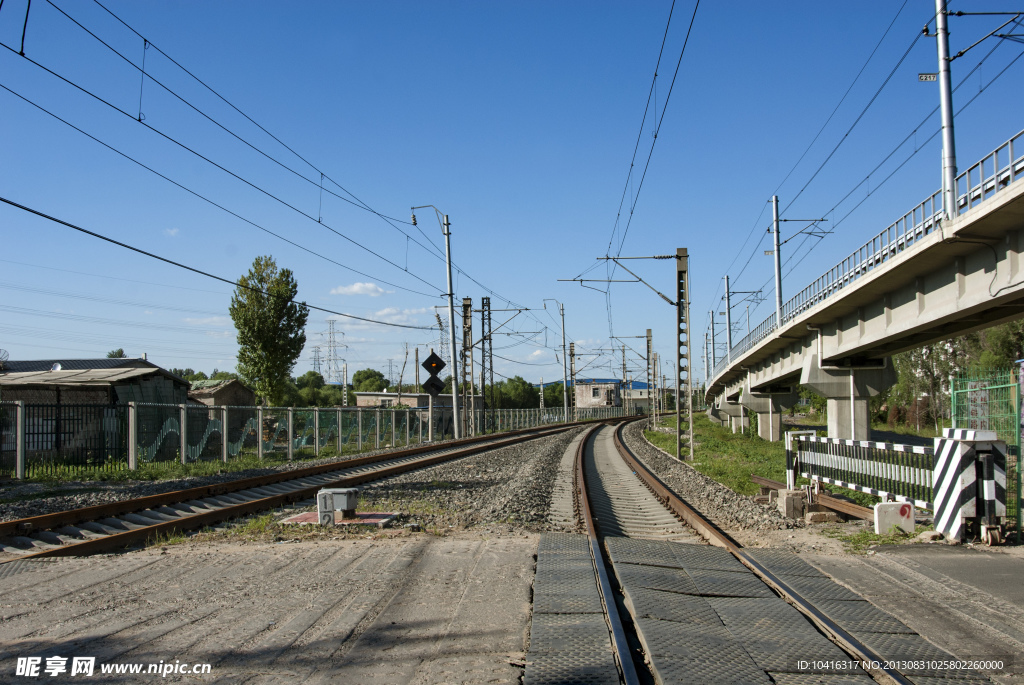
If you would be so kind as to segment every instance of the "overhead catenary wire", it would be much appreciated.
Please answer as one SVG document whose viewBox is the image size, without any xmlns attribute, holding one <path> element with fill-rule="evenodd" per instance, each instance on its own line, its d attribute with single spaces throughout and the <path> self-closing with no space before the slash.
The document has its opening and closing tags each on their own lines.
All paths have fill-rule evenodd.
<svg viewBox="0 0 1024 685">
<path fill-rule="evenodd" d="M 896 14 L 848 87 L 816 134 L 782 180 L 772 195 L 777 195 L 783 186 L 805 158 L 831 122 L 865 71 L 905 8 L 908 0 L 904 0 Z M 750 239 L 761 226 L 761 220 L 767 207 L 767 203 L 762 206 L 759 214 L 746 238 L 725 271 L 728 273 L 744 250 Z M 749 257 L 735 277 L 737 281 L 746 270 L 764 240 L 764 233 L 753 247 Z M 713 297 L 719 293 L 717 288 Z"/>
<path fill-rule="evenodd" d="M 839 226 L 876 191 L 886 183 L 930 142 L 939 135 L 942 129 L 937 129 L 916 149 L 896 167 L 842 217 L 834 225 Z M 995 76 L 957 110 L 957 115 L 977 99 L 993 82 L 1001 76 L 1012 66 L 1024 56 L 1023 50 Z M 866 182 L 869 177 L 901 147 L 910 139 L 909 135 L 900 145 L 861 182 L 833 207 L 832 212 L 850 197 L 854 191 Z M 786 275 L 790 273 L 817 247 L 818 243 L 813 243 L 809 249 L 804 253 L 796 263 L 792 265 Z M 981 66 L 980 62 L 964 79 L 957 87 L 958 88 Z M 793 252 L 793 256 L 787 259 L 787 263 L 795 257 L 797 250 L 804 245 L 802 241 Z M 934 115 L 935 109 L 928 116 Z M 916 128 L 911 135 L 916 134 Z"/>
<path fill-rule="evenodd" d="M 241 215 L 198 192 L 178 182 L 85 131 L 0 82 L 0 89 L 4 90 L 113 152 L 199 199 L 252 226 L 301 250 L 330 263 L 354 273 L 405 291 L 429 297 L 434 297 L 434 295 L 411 289 L 371 275 L 325 256 L 261 225 Z"/>
<path fill-rule="evenodd" d="M 694 7 L 669 88 L 662 105 L 660 116 L 656 112 L 651 144 L 644 167 L 635 191 L 630 193 L 631 199 L 629 214 L 616 251 L 616 256 L 620 256 L 625 243 L 653 155 L 654 150 L 674 88 L 692 31 L 700 1 L 696 0 Z M 649 93 L 637 141 L 626 178 L 626 188 L 632 188 L 634 170 L 637 151 L 647 117 L 647 113 L 652 97 L 654 97 L 658 71 L 674 8 L 673 0 Z M 622 206 L 626 193 L 625 187 L 605 256 L 610 256 L 611 248 L 621 220 Z M 611 283 L 606 290 L 606 308 L 610 336 L 614 334 L 611 301 Z M 609 280 L 613 279 L 616 264 L 606 264 L 606 273 Z M 596 264 L 580 272 L 578 278 L 595 268 Z"/>
<path fill-rule="evenodd" d="M 826 214 L 831 214 L 888 161 L 912 138 L 917 134 L 920 128 L 939 110 L 936 106 L 924 118 L 904 139 L 877 164 L 871 172 L 829 210 Z M 941 132 L 938 128 L 923 143 L 919 143 L 913 151 L 863 198 L 832 226 L 839 226 L 875 192 L 884 185 L 915 156 L 925 149 L 925 145 L 932 140 Z M 1024 56 L 1024 51 L 1021 51 L 956 111 L 957 116 L 968 107 L 986 90 Z M 812 252 L 821 244 L 820 240 L 812 243 L 808 250 L 801 255 L 800 251 L 809 240 L 806 236 L 787 257 L 784 263 L 785 267 L 796 260 L 785 274 L 788 275 Z M 952 90 L 955 94 L 971 77 L 993 54 L 1001 43 L 997 43 L 960 81 Z M 761 287 L 766 287 L 772 281 L 770 277 Z"/>
<path fill-rule="evenodd" d="M 348 236 L 259 185 L 247 179 L 166 133 L 150 125 L 143 119 L 139 120 L 128 112 L 95 93 L 27 56 L 22 56 L 22 58 L 113 110 L 123 115 L 169 142 L 177 146 L 220 170 L 256 191 L 327 230 L 353 245 L 431 287 L 436 287 L 432 283 L 412 272 L 404 269 L 396 263 Z M 0 45 L 13 52 L 13 49 L 5 44 Z"/>
<path fill-rule="evenodd" d="M 408 223 L 410 222 L 401 221 L 378 212 L 361 200 L 324 172 L 314 165 L 288 145 L 257 122 L 225 98 L 208 84 L 200 79 L 172 57 L 156 46 L 150 41 L 104 6 L 97 1 L 97 4 L 137 36 L 143 39 L 145 44 L 155 49 L 212 93 L 222 100 L 241 115 L 248 120 L 294 155 L 319 173 L 322 173 L 324 177 L 358 202 L 361 207 L 390 223 L 397 220 L 401 223 Z M 410 272 L 405 268 L 375 252 L 342 234 L 323 222 L 319 216 L 315 218 L 287 203 L 269 193 L 269 196 L 277 200 L 311 220 L 319 223 L 329 230 L 348 240 L 359 247 L 368 251 L 375 256 L 385 261 L 424 283 L 433 287 L 429 282 Z M 227 173 L 232 175 L 242 182 L 250 185 L 267 195 L 268 191 L 258 187 L 209 159 L 184 145 L 155 128 L 144 123 L 144 121 L 138 121 L 154 132 L 166 138 L 171 142 L 180 146 L 221 169 Z M 47 71 L 56 77 L 61 79 L 89 95 L 95 98 L 117 111 L 134 120 L 141 119 L 143 117 L 135 117 L 81 87 L 31 59 L 25 58 L 38 67 Z M 489 288 L 473 277 L 456 263 L 453 263 L 453 267 L 462 275 L 464 275 L 475 284 L 488 293 L 497 299 L 507 302 L 511 306 L 523 306 Z M 410 292 L 417 294 L 433 297 L 434 295 L 418 291 L 398 285 L 386 280 L 378 278 L 347 266 L 338 264 L 342 267 L 371 279 L 377 280 L 388 285 Z M 51 5 L 69 19 L 102 43 L 102 41 L 69 15 L 51 2 Z M 440 254 L 440 249 L 420 229 L 420 232 L 431 246 Z M 127 62 L 137 69 L 140 69 L 130 59 L 126 58 L 108 45 L 107 48 L 118 54 Z M 235 214 L 204 197 L 201 198 L 228 212 Z M 194 109 L 200 111 L 175 93 L 171 93 L 173 94 Z M 404 231 L 396 226 L 395 228 L 411 239 L 411 237 Z M 155 82 L 151 74 L 146 74 Z M 161 87 L 165 87 L 170 92 L 172 92 L 161 83 Z M 421 244 L 413 239 L 419 246 Z M 256 226 L 262 230 L 262 227 Z"/>
<path fill-rule="evenodd" d="M 143 78 L 148 78 L 188 107 L 234 138 L 262 156 L 310 184 L 317 185 L 321 190 L 347 203 L 380 217 L 408 238 L 412 239 L 408 233 L 394 225 L 394 222 L 409 223 L 383 214 L 375 210 L 338 183 L 258 123 L 214 89 L 129 25 L 117 15 L 96 0 L 96 4 L 144 41 L 144 46 L 153 48 L 193 79 L 315 171 L 321 178 L 320 182 L 310 178 L 285 164 L 234 132 L 219 122 L 151 74 L 145 71 L 144 62 L 141 67 L 117 50 L 57 5 L 51 0 L 47 0 L 48 4 L 117 56 L 140 72 Z M 353 199 L 351 200 L 323 187 L 322 182 L 324 178 L 329 180 Z M 444 258 L 437 246 L 430 242 L 430 249 L 413 240 L 436 258 Z"/>
<path fill-rule="evenodd" d="M 4 197 L 0 197 L 0 201 L 16 208 L 90 236 L 157 260 L 230 285 L 266 295 L 272 295 L 264 290 L 204 271 L 141 249 L 116 240 L 20 204 Z M 351 319 L 391 327 L 420 330 L 434 330 L 434 326 L 417 326 L 377 320 L 345 313 L 320 307 L 303 302 L 302 305 L 310 309 Z"/>
</svg>

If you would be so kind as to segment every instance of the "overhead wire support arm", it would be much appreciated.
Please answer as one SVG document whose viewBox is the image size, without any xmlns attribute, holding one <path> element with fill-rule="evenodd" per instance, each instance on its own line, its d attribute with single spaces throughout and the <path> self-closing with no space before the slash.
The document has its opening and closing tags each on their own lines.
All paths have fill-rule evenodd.
<svg viewBox="0 0 1024 685">
<path fill-rule="evenodd" d="M 609 257 L 599 257 L 598 260 L 613 261 L 624 270 L 646 286 L 658 295 L 671 306 L 676 306 L 676 302 L 672 300 L 645 281 L 639 276 L 620 263 L 619 259 L 629 259 L 631 258 Z M 661 259 L 668 258 L 670 257 L 635 257 L 634 259 Z"/>
<path fill-rule="evenodd" d="M 825 218 L 818 219 L 779 219 L 779 223 L 786 222 L 810 223 L 810 225 L 805 227 L 798 231 L 788 238 L 780 242 L 780 246 L 785 244 L 794 238 L 800 235 L 807 235 L 813 237 L 822 238 L 834 232 L 826 230 L 820 228 L 816 229 L 817 224 L 829 221 Z M 773 229 L 769 228 L 767 232 L 771 233 Z"/>
<path fill-rule="evenodd" d="M 1000 35 L 996 33 L 1010 24 L 1015 22 L 1021 17 L 1022 12 L 1013 13 L 1013 17 L 971 45 L 950 57 L 948 61 L 951 62 L 963 56 L 969 51 L 991 37 L 1005 38 L 1019 42 L 1020 35 L 1012 34 Z M 954 13 L 950 12 L 949 15 L 956 16 L 963 16 L 971 14 L 996 14 L 1005 15 L 1011 13 L 968 13 L 958 12 Z"/>
</svg>

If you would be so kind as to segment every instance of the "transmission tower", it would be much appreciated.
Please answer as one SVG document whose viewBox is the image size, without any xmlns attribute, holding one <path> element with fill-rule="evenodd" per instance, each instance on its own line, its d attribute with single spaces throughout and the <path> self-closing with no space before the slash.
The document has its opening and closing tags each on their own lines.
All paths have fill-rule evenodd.
<svg viewBox="0 0 1024 685">
<path fill-rule="evenodd" d="M 320 346 L 316 346 L 313 349 L 314 358 L 313 356 L 313 371 L 318 374 L 322 375 L 321 370 L 321 359 L 320 355 L 321 351 Z"/>
<path fill-rule="evenodd" d="M 328 322 L 326 359 L 324 359 L 325 370 L 324 377 L 325 383 L 340 385 L 342 389 L 342 406 L 348 406 L 347 379 L 347 364 L 345 359 L 340 356 L 338 348 L 347 348 L 346 344 L 338 342 L 336 333 L 345 336 L 343 331 L 335 331 L 335 320 L 329 318 Z M 319 363 L 319 348 L 315 350 L 315 365 Z"/>
</svg>

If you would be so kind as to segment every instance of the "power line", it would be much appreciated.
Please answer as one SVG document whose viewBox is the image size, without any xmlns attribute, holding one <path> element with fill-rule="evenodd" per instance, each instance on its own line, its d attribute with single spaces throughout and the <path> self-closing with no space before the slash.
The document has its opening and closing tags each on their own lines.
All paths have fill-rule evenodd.
<svg viewBox="0 0 1024 685">
<path fill-rule="evenodd" d="M 17 92 L 0 83 L 0 89 L 4 90 L 106 148 L 170 183 L 178 188 L 240 220 L 299 249 L 351 272 L 405 291 L 429 297 L 434 297 L 433 295 L 401 286 L 386 280 L 378 278 L 348 266 L 328 257 L 324 256 L 233 211 L 196 191 L 191 189 L 92 135 Z"/>
<path fill-rule="evenodd" d="M 31 287 L 13 283 L 0 282 L 0 289 L 13 290 L 30 293 L 74 299 L 150 309 L 157 309 L 194 314 L 202 314 L 210 316 L 223 316 L 222 312 L 192 309 L 158 304 L 108 298 L 80 293 Z"/>
<path fill-rule="evenodd" d="M 644 181 L 647 173 L 654 149 L 667 109 L 678 75 L 681 64 L 692 30 L 700 0 L 696 1 L 684 41 L 668 92 L 663 105 L 661 114 L 654 129 L 652 143 L 631 208 L 629 217 L 617 250 L 616 256 L 620 256 L 625 242 Z"/>
<path fill-rule="evenodd" d="M 97 0 L 96 4 L 113 17 L 135 35 L 143 40 L 146 45 L 155 49 L 172 63 L 259 129 L 265 133 L 302 161 L 321 175 L 321 182 L 318 186 L 322 189 L 322 179 L 327 179 L 355 200 L 358 206 L 378 216 L 419 246 L 427 249 L 392 222 L 397 222 L 406 224 L 410 223 L 380 213 L 361 200 L 324 172 L 228 100 L 211 86 L 202 80 L 149 40 Z M 329 230 L 412 276 L 428 285 L 433 285 L 402 267 L 351 239 L 322 222 L 322 216 L 316 219 L 252 184 L 159 131 L 143 122 L 141 116 L 137 118 L 64 78 L 30 59 L 32 63 L 111 107 L 117 111 L 144 124 L 146 127 L 221 169 L 289 207 L 306 217 L 319 223 Z M 274 158 L 241 138 L 206 114 L 158 80 L 148 74 L 131 60 L 109 45 L 72 17 L 48 0 L 51 6 L 129 64 L 166 90 L 194 110 L 239 140 L 263 155 L 311 183 L 315 182 L 284 165 Z M 457 264 L 453 263 L 453 267 L 479 287 L 497 299 L 507 302 L 511 306 L 523 307 L 479 282 Z M 342 265 L 345 268 L 364 276 L 410 292 L 427 296 L 431 295 L 396 285 Z M 436 252 L 435 257 L 442 258 L 444 252 L 418 227 L 416 228 Z M 329 191 L 328 192 L 342 200 L 349 201 Z"/>
<path fill-rule="evenodd" d="M 160 261 L 234 286 L 273 297 L 270 293 L 259 288 L 243 284 L 175 261 L 110 238 L 17 203 L 1 196 L 0 201 L 24 211 L 99 239 Z M 309 309 L 336 315 L 351 319 L 392 327 L 420 330 L 433 330 L 434 326 L 415 326 L 376 320 L 357 316 L 307 304 L 300 303 Z"/>
<path fill-rule="evenodd" d="M 9 260 L 0 259 L 0 262 L 67 273 L 69 273 L 125 282 L 156 286 L 164 288 L 171 288 L 211 294 L 226 295 L 232 294 L 228 292 L 191 288 L 182 286 L 129 279 L 73 270 L 65 269 Z"/>
<path fill-rule="evenodd" d="M 824 215 L 831 214 L 865 183 L 908 142 L 917 134 L 919 130 L 938 110 L 937 105 L 923 118 L 921 122 L 876 165 L 871 171 L 828 211 Z M 915 150 L 839 220 L 833 224 L 833 228 L 838 227 L 876 191 L 886 183 L 930 142 L 941 131 L 937 130 L 922 143 L 916 146 Z M 973 96 L 957 110 L 957 114 L 961 113 L 1016 62 L 1024 55 L 1022 51 Z M 955 94 L 992 55 L 1001 43 L 996 43 L 988 53 L 964 76 L 953 90 Z M 795 259 L 800 251 L 809 242 L 806 235 L 788 255 L 785 262 L 787 266 Z M 821 242 L 820 240 L 813 243 L 786 272 L 788 276 Z M 762 284 L 761 288 L 767 287 L 771 282 L 771 277 Z"/>
<path fill-rule="evenodd" d="M 817 133 L 780 183 L 772 195 L 776 195 L 807 155 L 832 120 L 863 74 L 906 6 L 908 0 L 903 3 L 849 86 Z M 726 274 L 731 269 L 751 238 L 759 227 L 761 219 L 767 207 L 767 202 L 762 208 L 751 230 L 726 270 Z M 744 265 L 736 276 L 737 281 L 740 278 L 756 253 L 764 239 L 764 235 L 761 236 Z M 717 288 L 713 296 L 718 294 Z"/>
<path fill-rule="evenodd" d="M 276 202 L 326 229 L 346 241 L 431 287 L 436 287 L 428 281 L 401 266 L 307 213 L 262 187 L 250 181 L 171 136 L 135 117 L 123 109 L 29 57 L 22 54 L 22 58 L 111 109 L 136 122 L 148 130 L 188 152 Z M 7 44 L 0 43 L 5 48 L 12 52 L 17 52 Z M 33 104 L 30 100 L 19 95 L 22 99 Z M 10 92 L 18 96 L 14 91 L 4 87 Z M 368 278 L 374 278 L 365 274 Z"/>
<path fill-rule="evenodd" d="M 636 158 L 651 102 L 652 96 L 654 95 L 658 73 L 675 5 L 675 0 L 673 0 L 667 20 L 663 37 L 649 91 L 648 97 L 634 149 L 627 177 L 621 197 L 616 219 L 606 252 L 610 253 L 621 214 L 627 191 L 629 189 Z"/>
<path fill-rule="evenodd" d="M 431 251 L 414 239 L 405 231 L 395 226 L 394 222 L 409 223 L 380 213 L 365 203 L 263 127 L 206 83 L 200 79 L 157 46 L 144 37 L 122 19 L 96 0 L 96 4 L 113 17 L 124 26 L 189 76 L 250 122 L 277 142 L 320 175 L 321 183 L 307 177 L 238 135 L 170 88 L 110 45 L 50 0 L 46 0 L 51 6 L 105 47 L 190 108 L 233 137 L 279 166 L 340 200 L 378 216 L 401 233 L 434 256 L 441 259 L 440 248 L 430 243 Z M 323 187 L 322 182 L 323 178 L 329 180 L 353 199 L 351 200 Z"/>
</svg>

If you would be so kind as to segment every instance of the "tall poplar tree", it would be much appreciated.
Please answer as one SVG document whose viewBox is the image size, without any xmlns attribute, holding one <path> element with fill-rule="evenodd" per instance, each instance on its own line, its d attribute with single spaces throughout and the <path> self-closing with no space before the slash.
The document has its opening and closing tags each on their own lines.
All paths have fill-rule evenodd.
<svg viewBox="0 0 1024 685">
<path fill-rule="evenodd" d="M 304 330 L 309 311 L 305 303 L 294 302 L 297 291 L 297 285 L 289 268 L 279 270 L 272 256 L 256 257 L 250 271 L 241 277 L 232 298 L 229 311 L 237 331 L 237 341 L 239 345 L 237 370 L 242 380 L 252 388 L 260 399 L 270 404 L 278 403 L 282 397 L 285 385 L 306 341 Z"/>
</svg>

